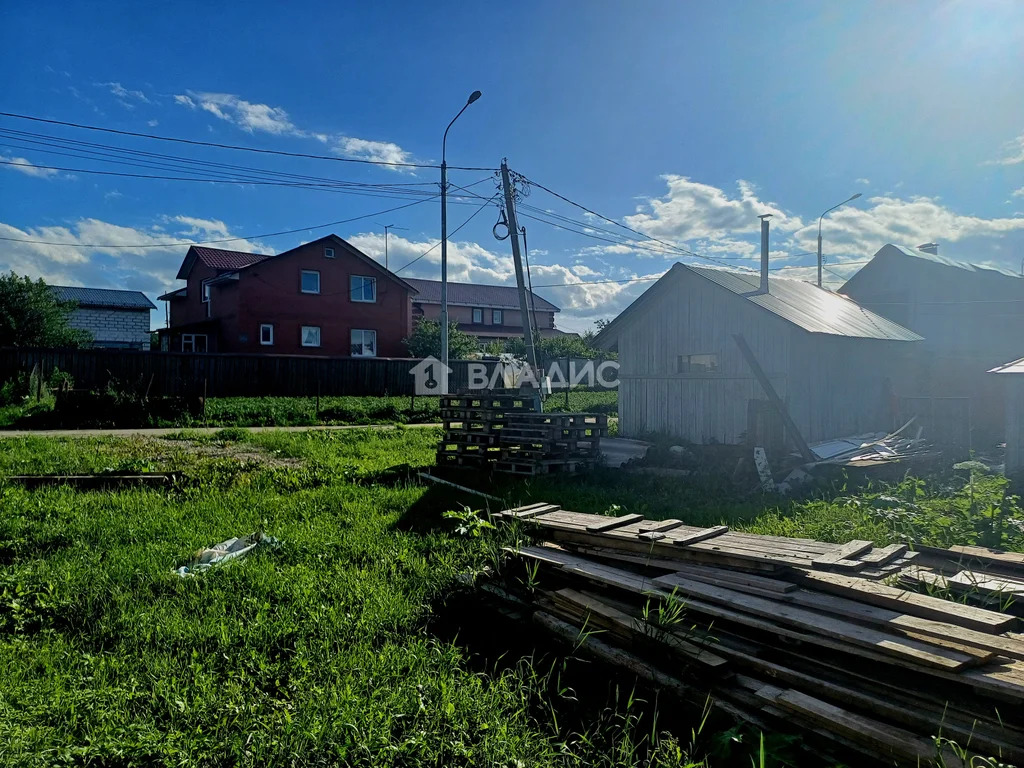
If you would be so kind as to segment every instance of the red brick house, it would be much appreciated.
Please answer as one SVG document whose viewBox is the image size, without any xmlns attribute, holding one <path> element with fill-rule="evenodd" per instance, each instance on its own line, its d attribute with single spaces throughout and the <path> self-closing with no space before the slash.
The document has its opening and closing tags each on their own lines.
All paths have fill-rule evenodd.
<svg viewBox="0 0 1024 768">
<path fill-rule="evenodd" d="M 195 246 L 190 247 L 176 277 L 187 285 L 159 297 L 168 303 L 168 327 L 160 331 L 162 350 L 181 352 L 221 352 L 290 355 L 405 357 L 407 352 L 402 341 L 411 332 L 411 298 L 416 289 L 342 239 L 333 234 L 274 256 Z"/>
</svg>

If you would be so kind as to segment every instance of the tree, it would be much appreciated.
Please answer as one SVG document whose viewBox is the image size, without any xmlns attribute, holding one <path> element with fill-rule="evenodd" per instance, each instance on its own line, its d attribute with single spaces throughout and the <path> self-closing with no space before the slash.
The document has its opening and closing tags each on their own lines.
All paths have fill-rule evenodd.
<svg viewBox="0 0 1024 768">
<path fill-rule="evenodd" d="M 403 341 L 406 345 L 410 355 L 415 358 L 425 358 L 430 356 L 441 358 L 440 322 L 424 318 L 417 322 L 411 335 Z M 449 360 L 465 359 L 479 352 L 479 345 L 476 338 L 458 329 L 456 323 L 449 323 Z"/>
<path fill-rule="evenodd" d="M 21 347 L 82 347 L 93 341 L 91 334 L 83 330 L 72 328 L 70 324 L 70 316 L 77 303 L 59 300 L 42 279 L 33 281 L 26 276 L 18 276 L 13 271 L 6 275 L 0 275 L 0 347 L 10 346 Z"/>
</svg>

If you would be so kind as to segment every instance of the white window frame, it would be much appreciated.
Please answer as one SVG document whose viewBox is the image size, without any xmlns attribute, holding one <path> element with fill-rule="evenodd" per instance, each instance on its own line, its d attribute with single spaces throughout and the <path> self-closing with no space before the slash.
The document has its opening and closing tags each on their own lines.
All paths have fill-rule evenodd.
<svg viewBox="0 0 1024 768">
<path fill-rule="evenodd" d="M 319 270 L 306 270 L 304 269 L 300 271 L 300 292 L 306 294 L 317 295 L 321 293 L 321 278 Z M 304 278 L 308 275 L 316 275 L 316 290 L 307 290 L 304 286 Z"/>
<path fill-rule="evenodd" d="M 261 323 L 259 331 L 259 340 L 261 345 L 266 346 L 273 346 L 274 342 L 274 325 L 271 323 Z M 264 340 L 264 330 L 269 328 L 269 340 Z"/>
<path fill-rule="evenodd" d="M 472 308 L 472 324 L 484 325 L 484 312 L 483 308 Z M 479 320 L 477 319 L 479 315 Z"/>
<path fill-rule="evenodd" d="M 302 347 L 318 348 L 322 346 L 321 327 L 319 326 L 308 326 L 304 325 L 300 327 L 300 343 Z M 306 342 L 306 330 L 316 330 L 316 344 Z"/>
<path fill-rule="evenodd" d="M 686 375 L 705 375 L 718 373 L 720 369 L 720 361 L 718 353 L 699 353 L 683 354 L 677 355 L 676 362 L 676 373 Z M 708 367 L 706 363 L 704 368 L 699 370 L 690 367 L 694 364 L 691 358 L 710 358 L 713 367 Z"/>
<path fill-rule="evenodd" d="M 208 339 L 206 334 L 181 334 L 181 351 L 196 353 L 201 351 L 196 349 L 196 342 L 199 337 L 204 339 L 202 354 L 209 350 Z M 191 344 L 192 349 L 186 349 L 186 340 L 190 346 Z"/>
<path fill-rule="evenodd" d="M 352 274 L 350 277 L 350 288 L 349 295 L 351 301 L 362 303 L 376 303 L 377 291 L 377 277 Z M 368 281 L 372 287 L 372 298 L 368 299 L 362 297 L 365 293 L 366 282 L 360 283 L 360 298 L 356 298 L 356 290 L 353 284 L 357 280 Z"/>
<path fill-rule="evenodd" d="M 504 324 L 504 315 L 502 309 L 492 309 L 491 322 L 492 325 L 499 325 L 499 326 Z"/>
<path fill-rule="evenodd" d="M 209 303 L 210 299 L 209 284 L 212 278 L 202 280 L 201 285 L 201 301 L 204 303 Z"/>
<path fill-rule="evenodd" d="M 331 258 L 331 259 L 335 258 L 335 249 L 332 247 L 324 247 L 324 254 L 325 258 Z"/>
<path fill-rule="evenodd" d="M 373 329 L 356 329 L 354 328 L 350 330 L 350 354 L 354 357 L 377 357 L 377 332 Z M 365 347 L 366 343 L 365 338 L 365 334 L 372 334 L 372 340 L 373 354 L 368 354 L 362 351 L 358 353 L 353 351 L 356 343 L 356 334 L 359 334 L 360 341 L 358 342 L 361 348 Z"/>
</svg>

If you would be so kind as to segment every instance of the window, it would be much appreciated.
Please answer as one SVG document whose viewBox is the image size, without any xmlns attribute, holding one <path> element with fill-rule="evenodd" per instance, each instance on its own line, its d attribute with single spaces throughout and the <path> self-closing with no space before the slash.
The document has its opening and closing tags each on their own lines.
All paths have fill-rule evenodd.
<svg viewBox="0 0 1024 768">
<path fill-rule="evenodd" d="M 350 297 L 352 301 L 359 302 L 366 302 L 371 303 L 376 301 L 376 278 L 356 275 L 350 276 Z"/>
<path fill-rule="evenodd" d="M 207 350 L 207 336 L 204 334 L 182 334 L 181 339 L 181 345 L 182 352 L 194 352 L 205 353 Z"/>
<path fill-rule="evenodd" d="M 472 308 L 472 324 L 483 324 L 483 308 Z"/>
<path fill-rule="evenodd" d="M 351 329 L 351 356 L 361 356 L 372 357 L 376 356 L 376 330 Z"/>
<path fill-rule="evenodd" d="M 503 310 L 497 309 L 492 309 L 492 325 L 503 325 Z"/>
<path fill-rule="evenodd" d="M 327 258 L 335 258 L 335 253 L 334 248 L 328 247 L 324 247 L 324 256 Z"/>
<path fill-rule="evenodd" d="M 305 347 L 321 347 L 321 329 L 317 326 L 301 326 L 301 345 Z"/>
<path fill-rule="evenodd" d="M 209 278 L 202 281 L 201 288 L 201 299 L 203 303 L 208 303 L 210 299 L 209 282 L 210 282 Z"/>
<path fill-rule="evenodd" d="M 717 354 L 692 354 L 690 355 L 679 355 L 677 358 L 677 373 L 705 373 L 716 372 L 718 369 L 718 358 Z"/>
<path fill-rule="evenodd" d="M 274 341 L 274 324 L 260 324 L 260 345 L 273 345 Z"/>
<path fill-rule="evenodd" d="M 316 294 L 320 294 L 320 275 L 319 271 L 307 270 L 301 270 L 301 283 L 300 288 L 302 293 Z"/>
</svg>

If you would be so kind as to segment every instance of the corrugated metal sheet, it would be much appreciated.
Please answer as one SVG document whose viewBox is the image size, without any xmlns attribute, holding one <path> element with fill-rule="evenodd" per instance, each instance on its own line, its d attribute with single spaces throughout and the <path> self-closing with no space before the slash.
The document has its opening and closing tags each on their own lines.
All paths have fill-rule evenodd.
<svg viewBox="0 0 1024 768">
<path fill-rule="evenodd" d="M 448 282 L 448 302 L 453 305 L 490 308 L 520 309 L 518 291 L 515 286 L 482 285 Z M 441 299 L 441 281 L 409 278 L 405 281 L 418 291 L 415 301 L 420 302 L 439 304 Z M 538 311 L 556 312 L 561 311 L 558 307 L 534 293 L 534 308 Z"/>
<path fill-rule="evenodd" d="M 1011 373 L 1024 374 L 1024 358 L 999 366 L 988 371 L 990 373 Z"/>
<path fill-rule="evenodd" d="M 914 248 L 899 245 L 889 244 L 904 255 L 959 269 L 968 272 L 993 272 L 1003 276 L 1020 279 L 1024 276 L 1001 267 L 988 265 L 978 265 L 951 259 Z"/>
<path fill-rule="evenodd" d="M 74 301 L 83 307 L 127 309 L 156 309 L 155 305 L 141 292 L 125 290 L 67 286 L 50 286 L 51 290 L 63 301 Z"/>
<path fill-rule="evenodd" d="M 762 308 L 810 332 L 856 338 L 867 338 L 902 341 L 919 341 L 922 337 L 898 324 L 866 309 L 850 299 L 799 280 L 775 277 L 769 277 L 769 290 L 767 294 L 758 294 L 760 276 L 755 273 L 741 273 L 728 270 L 688 265 L 681 265 Z"/>
<path fill-rule="evenodd" d="M 251 253 L 197 246 L 190 248 L 202 263 L 214 269 L 223 270 L 231 270 L 240 269 L 271 257 L 264 254 Z"/>
</svg>

